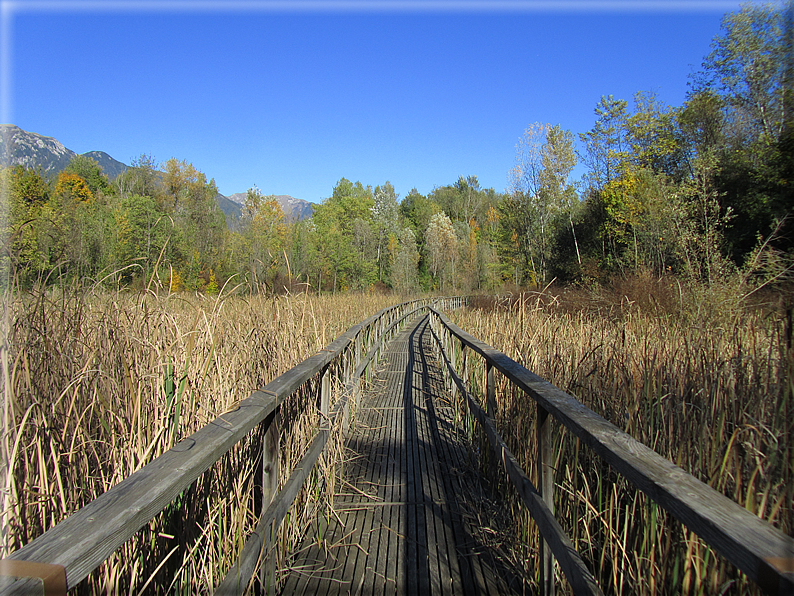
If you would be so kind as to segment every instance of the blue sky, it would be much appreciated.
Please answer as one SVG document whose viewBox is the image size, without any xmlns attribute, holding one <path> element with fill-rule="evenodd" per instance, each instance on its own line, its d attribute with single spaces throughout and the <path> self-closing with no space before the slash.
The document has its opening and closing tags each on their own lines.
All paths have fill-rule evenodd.
<svg viewBox="0 0 794 596">
<path fill-rule="evenodd" d="M 224 2 L 2 1 L 2 121 L 54 138 L 78 153 L 99 149 L 126 163 L 146 152 L 160 162 L 175 157 L 192 163 L 214 181 L 226 196 L 256 185 L 266 194 L 286 194 L 316 202 L 329 195 L 341 177 L 375 186 L 390 180 L 402 198 L 415 186 L 423 195 L 462 176 L 476 175 L 482 186 L 505 190 L 519 137 L 532 122 L 559 124 L 577 134 L 594 126 L 594 107 L 603 94 L 630 100 L 637 91 L 653 91 L 670 106 L 684 103 L 689 74 L 698 69 L 726 12 L 739 9 L 739 2 L 698 0 L 491 2 L 304 2 L 246 1 Z"/>
</svg>

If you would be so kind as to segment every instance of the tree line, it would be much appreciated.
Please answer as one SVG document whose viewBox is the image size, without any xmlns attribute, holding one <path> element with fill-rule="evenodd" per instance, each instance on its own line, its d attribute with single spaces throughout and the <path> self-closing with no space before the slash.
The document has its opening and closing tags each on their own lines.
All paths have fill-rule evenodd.
<svg viewBox="0 0 794 596">
<path fill-rule="evenodd" d="M 637 92 L 631 102 L 604 95 L 596 106 L 594 128 L 577 136 L 560 126 L 538 122 L 528 127 L 519 140 L 506 192 L 481 187 L 476 176 L 466 176 L 423 195 L 415 189 L 401 199 L 389 181 L 374 187 L 342 178 L 309 219 L 287 223 L 277 199 L 250 188 L 240 218 L 229 227 L 218 205 L 216 184 L 191 164 L 173 158 L 161 164 L 144 154 L 125 172 L 110 182 L 96 162 L 80 155 L 51 180 L 35 170 L 18 166 L 0 171 L 9 201 L 1 222 L 7 239 L 1 265 L 17 284 L 70 279 L 137 286 L 216 292 L 229 279 L 258 291 L 304 288 L 320 291 L 341 291 L 384 286 L 403 292 L 420 290 L 464 291 L 549 283 L 552 279 L 587 283 L 638 271 L 679 276 L 710 284 L 742 268 L 767 279 L 785 279 L 794 255 L 791 217 L 794 168 L 792 7 L 749 5 L 726 15 L 682 106 L 666 106 L 651 92 Z M 579 181 L 571 176 L 577 163 L 583 163 L 587 174 Z"/>
</svg>

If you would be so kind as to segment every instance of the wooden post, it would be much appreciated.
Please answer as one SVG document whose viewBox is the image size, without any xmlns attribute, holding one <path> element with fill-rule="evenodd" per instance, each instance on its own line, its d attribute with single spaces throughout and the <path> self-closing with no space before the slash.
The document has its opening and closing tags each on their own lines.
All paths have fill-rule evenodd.
<svg viewBox="0 0 794 596">
<path fill-rule="evenodd" d="M 468 390 L 469 388 L 468 370 L 467 361 L 468 352 L 466 344 L 460 343 L 461 360 L 460 369 L 460 378 L 464 387 Z M 472 430 L 473 419 L 465 395 L 461 395 L 460 400 L 465 410 L 465 415 L 466 435 L 470 442 L 473 438 L 473 428 Z"/>
<path fill-rule="evenodd" d="M 355 362 L 355 347 L 350 344 L 343 354 L 345 367 L 345 374 L 343 384 L 344 389 L 350 387 L 351 391 L 343 407 L 342 418 L 342 436 L 346 438 L 349 434 L 351 402 L 355 399 L 354 392 L 352 388 L 356 380 L 353 379 L 353 374 L 357 366 Z"/>
<path fill-rule="evenodd" d="M 321 378 L 318 399 L 319 421 L 319 427 L 320 431 L 328 431 L 330 436 L 331 427 L 329 415 L 330 393 L 330 365 L 327 365 L 320 374 Z M 330 491 L 331 483 L 331 479 L 326 475 L 323 475 L 323 468 L 328 475 L 329 470 L 328 451 L 331 443 L 327 442 L 317 463 L 323 462 L 317 468 L 319 489 L 321 493 L 325 491 Z M 315 511 L 319 536 L 325 538 L 328 521 L 320 506 Z M 326 497 L 331 498 L 331 494 Z"/>
<path fill-rule="evenodd" d="M 537 456 L 537 482 L 539 493 L 553 515 L 554 513 L 554 488 L 552 442 L 552 418 L 542 406 L 537 405 L 536 433 L 538 449 Z M 541 537 L 540 546 L 541 579 L 540 583 L 541 593 L 545 596 L 554 596 L 555 591 L 554 574 L 554 561 L 552 551 Z"/>
<path fill-rule="evenodd" d="M 486 410 L 489 417 L 495 421 L 497 410 L 495 395 L 495 379 L 494 368 L 490 361 L 486 361 Z"/>
<path fill-rule="evenodd" d="M 262 490 L 262 511 L 264 512 L 278 493 L 279 471 L 280 435 L 278 417 L 278 408 L 265 419 L 264 424 L 266 429 L 263 441 Z M 275 581 L 276 561 L 274 556 L 266 556 L 268 553 L 262 553 L 263 561 L 260 567 L 259 576 L 263 594 L 275 594 Z M 268 528 L 267 532 L 272 532 L 273 528 Z"/>
<path fill-rule="evenodd" d="M 318 398 L 318 404 L 320 419 L 320 429 L 330 431 L 329 416 L 330 392 L 330 364 L 321 372 L 321 377 L 320 392 Z"/>
<path fill-rule="evenodd" d="M 447 357 L 454 368 L 456 360 L 455 345 L 452 340 L 452 334 L 447 327 L 445 330 L 445 340 Z M 447 376 L 447 381 L 449 384 L 449 388 L 452 393 L 453 400 L 455 399 L 457 392 L 457 388 L 452 380 L 451 376 Z"/>
</svg>

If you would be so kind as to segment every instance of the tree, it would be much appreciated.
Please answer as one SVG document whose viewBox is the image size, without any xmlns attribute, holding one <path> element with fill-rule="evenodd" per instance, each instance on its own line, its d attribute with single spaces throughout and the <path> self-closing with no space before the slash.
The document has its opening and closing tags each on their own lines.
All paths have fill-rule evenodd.
<svg viewBox="0 0 794 596">
<path fill-rule="evenodd" d="M 284 222 L 284 214 L 280 204 L 274 196 L 263 196 L 257 187 L 252 187 L 247 193 L 240 220 L 241 249 L 249 272 L 252 292 L 260 288 L 260 283 L 270 284 L 272 289 L 274 280 L 282 265 L 286 230 Z"/>
<path fill-rule="evenodd" d="M 575 151 L 573 145 L 573 137 L 570 131 L 564 130 L 558 125 L 547 130 L 546 141 L 542 149 L 541 161 L 542 169 L 540 176 L 542 202 L 550 212 L 551 218 L 558 218 L 563 221 L 556 222 L 559 227 L 565 219 L 570 225 L 578 261 L 581 266 L 581 258 L 573 222 L 573 215 L 579 204 L 578 197 L 574 186 L 570 181 L 570 176 L 577 162 Z M 550 238 L 554 230 L 550 230 L 549 236 L 543 238 L 543 252 L 550 252 Z M 543 263 L 549 260 L 547 255 Z"/>
<path fill-rule="evenodd" d="M 50 193 L 50 189 L 41 172 L 33 169 L 25 168 L 20 165 L 16 165 L 8 171 L 10 191 L 14 199 L 28 205 L 39 205 L 46 202 L 49 198 Z"/>
<path fill-rule="evenodd" d="M 595 109 L 597 120 L 590 132 L 580 134 L 580 139 L 585 146 L 585 152 L 582 158 L 589 170 L 587 176 L 590 187 L 599 190 L 619 175 L 624 163 L 629 157 L 630 145 L 625 133 L 628 103 L 624 100 L 617 100 L 612 96 L 603 96 Z"/>
<path fill-rule="evenodd" d="M 335 187 L 332 195 L 316 208 L 313 216 L 315 245 L 318 257 L 322 267 L 318 273 L 324 270 L 333 278 L 333 291 L 353 287 L 364 287 L 376 281 L 377 271 L 375 262 L 367 260 L 367 228 L 371 225 L 374 202 L 371 187 L 365 187 L 359 182 L 353 183 L 343 177 Z"/>
<path fill-rule="evenodd" d="M 722 22 L 723 32 L 714 38 L 711 52 L 703 62 L 703 70 L 695 76 L 686 112 L 691 116 L 701 116 L 705 107 L 710 108 L 710 122 L 719 127 L 719 135 L 710 135 L 720 143 L 707 149 L 715 155 L 714 184 L 724 214 L 733 213 L 725 238 L 727 246 L 734 261 L 739 265 L 760 241 L 765 243 L 777 229 L 778 235 L 767 245 L 786 252 L 794 247 L 792 229 L 778 226 L 791 212 L 792 204 L 785 143 L 781 143 L 786 121 L 786 80 L 791 67 L 791 50 L 787 41 L 783 11 L 773 4 L 746 4 L 740 11 L 726 14 Z M 705 119 L 689 118 L 700 124 Z M 698 149 L 705 151 L 702 142 Z"/>
<path fill-rule="evenodd" d="M 74 157 L 63 171 L 67 173 L 76 175 L 83 180 L 92 194 L 96 196 L 100 193 L 107 195 L 114 193 L 113 187 L 96 160 L 82 155 L 78 155 Z"/>
<path fill-rule="evenodd" d="M 391 276 L 393 287 L 400 292 L 410 292 L 416 288 L 417 278 L 417 268 L 419 261 L 419 253 L 417 247 L 415 235 L 411 228 L 405 226 L 399 233 L 399 238 L 392 237 L 389 244 L 391 263 Z"/>
<path fill-rule="evenodd" d="M 40 171 L 18 165 L 12 168 L 0 170 L 0 183 L 8 192 L 8 202 L 2 210 L 2 228 L 0 232 L 7 243 L 3 250 L 2 265 L 4 279 L 13 272 L 21 282 L 25 282 L 40 273 L 46 272 L 51 266 L 53 258 L 57 258 L 57 254 L 60 237 L 56 227 L 60 214 L 50 204 L 51 192 Z"/>
<path fill-rule="evenodd" d="M 160 166 L 151 155 L 143 154 L 137 158 L 133 159 L 130 167 L 115 179 L 114 184 L 119 194 L 126 195 L 135 194 L 154 198 L 161 210 L 165 204 L 164 191 L 161 176 Z"/>
<path fill-rule="evenodd" d="M 682 145 L 677 118 L 679 111 L 661 103 L 654 93 L 639 92 L 634 95 L 634 113 L 628 116 L 625 122 L 626 132 L 631 148 L 631 160 L 637 167 L 647 169 L 659 174 L 664 174 L 675 180 L 681 180 L 685 174 L 684 149 Z"/>
<path fill-rule="evenodd" d="M 165 214 L 161 212 L 155 200 L 151 197 L 132 194 L 121 198 L 114 210 L 114 232 L 115 240 L 113 251 L 117 269 L 137 262 L 143 268 L 144 280 L 148 282 L 159 257 L 169 240 L 172 228 L 172 220 Z M 128 276 L 132 276 L 133 272 L 128 270 Z"/>
<path fill-rule="evenodd" d="M 454 221 L 468 221 L 474 217 L 482 217 L 488 199 L 487 192 L 482 189 L 476 176 L 460 176 L 454 184 L 435 188 L 428 197 L 433 201 Z"/>
<path fill-rule="evenodd" d="M 573 228 L 572 211 L 578 203 L 575 189 L 568 179 L 576 163 L 572 134 L 558 126 L 536 123 L 526 130 L 517 147 L 516 165 L 511 172 L 511 196 L 503 202 L 502 219 L 505 226 L 510 229 L 509 242 L 516 243 L 523 256 L 524 278 L 536 283 L 546 282 L 551 254 L 551 241 L 555 229 L 563 220 Z"/>
<path fill-rule="evenodd" d="M 377 238 L 377 253 L 376 260 L 378 268 L 378 281 L 384 281 L 384 270 L 389 260 L 387 252 L 387 244 L 390 238 L 394 238 L 398 231 L 399 206 L 397 201 L 398 197 L 391 183 L 387 181 L 383 186 L 376 186 L 373 197 L 372 216 L 373 224 Z"/>
<path fill-rule="evenodd" d="M 60 195 L 63 195 L 77 201 L 89 201 L 95 197 L 84 180 L 79 176 L 64 170 L 58 176 L 55 188 L 55 192 Z"/>
<path fill-rule="evenodd" d="M 539 276 L 538 265 L 536 261 L 538 253 L 535 230 L 539 227 L 537 207 L 541 183 L 540 176 L 542 169 L 542 149 L 549 126 L 541 123 L 534 123 L 525 130 L 516 147 L 516 164 L 510 172 L 510 196 L 503 204 L 503 222 L 513 232 L 510 236 L 510 240 L 519 246 L 518 252 L 523 258 L 523 267 L 526 278 L 535 283 Z"/>
<path fill-rule="evenodd" d="M 431 219 L 426 232 L 426 237 L 431 274 L 440 280 L 442 289 L 446 287 L 449 280 L 455 288 L 455 270 L 458 248 L 458 240 L 451 220 L 444 212 L 434 214 Z"/>
<path fill-rule="evenodd" d="M 228 230 L 224 216 L 217 203 L 218 190 L 213 179 L 207 181 L 205 174 L 197 169 L 192 164 L 172 158 L 162 165 L 162 176 L 167 200 L 163 204 L 163 210 L 173 216 L 179 234 L 175 234 L 175 255 L 185 270 L 184 281 L 188 289 L 201 289 L 208 283 L 210 270 L 219 270 L 221 256 L 224 252 L 224 243 Z"/>
<path fill-rule="evenodd" d="M 726 99 L 734 122 L 737 127 L 747 127 L 750 136 L 770 145 L 780 137 L 784 120 L 784 87 L 783 82 L 788 61 L 786 55 L 787 49 L 783 34 L 784 14 L 775 4 L 747 4 L 739 11 L 726 14 L 722 21 L 723 34 L 715 37 L 712 43 L 712 50 L 702 63 L 703 71 L 695 80 L 695 90 L 712 89 Z"/>
</svg>

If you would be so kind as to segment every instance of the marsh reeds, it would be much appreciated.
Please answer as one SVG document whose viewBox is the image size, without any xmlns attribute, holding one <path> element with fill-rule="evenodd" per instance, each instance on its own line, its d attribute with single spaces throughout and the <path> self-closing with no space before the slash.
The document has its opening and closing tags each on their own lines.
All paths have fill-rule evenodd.
<svg viewBox="0 0 794 596">
<path fill-rule="evenodd" d="M 74 288 L 50 288 L 4 294 L 7 335 L 1 351 L 4 411 L 2 490 L 2 557 L 23 546 L 239 402 L 255 390 L 319 350 L 352 325 L 399 299 L 392 296 L 278 296 L 237 295 L 224 289 L 218 296 L 90 291 Z M 238 555 L 261 510 L 262 429 L 256 429 L 221 459 L 78 587 L 78 594 L 152 593 L 209 594 Z M 282 484 L 303 454 L 318 425 L 316 383 L 310 383 L 285 402 L 280 411 Z M 316 471 L 280 530 L 279 560 L 301 534 L 326 491 L 319 490 L 330 472 L 322 468 Z"/>
<path fill-rule="evenodd" d="M 792 481 L 794 477 L 791 315 L 775 296 L 772 304 L 751 306 L 675 286 L 666 294 L 653 287 L 644 296 L 573 293 L 526 293 L 504 301 L 478 300 L 468 309 L 449 313 L 458 325 L 577 398 L 588 407 L 707 484 L 790 535 L 794 532 Z M 555 513 L 606 594 L 732 594 L 761 593 L 755 585 L 690 531 L 605 464 L 555 422 Z M 497 427 L 531 478 L 536 479 L 535 402 L 499 378 Z M 539 535 L 516 501 L 512 506 L 517 527 L 512 543 L 530 572 L 534 567 Z M 482 388 L 485 372 L 470 359 L 471 381 Z M 498 487 L 510 495 L 510 488 L 497 479 Z"/>
</svg>

